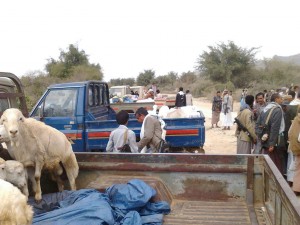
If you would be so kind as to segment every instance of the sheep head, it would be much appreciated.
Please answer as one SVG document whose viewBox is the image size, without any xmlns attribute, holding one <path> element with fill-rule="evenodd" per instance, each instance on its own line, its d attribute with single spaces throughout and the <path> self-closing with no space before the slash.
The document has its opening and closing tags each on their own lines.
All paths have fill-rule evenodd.
<svg viewBox="0 0 300 225">
<path fill-rule="evenodd" d="M 4 111 L 2 116 L 1 117 L 0 121 L 0 125 L 4 125 L 4 127 L 9 136 L 13 146 L 14 144 L 17 146 L 19 145 L 18 136 L 19 138 L 20 128 L 20 123 L 22 123 L 25 121 L 25 117 L 24 116 L 20 110 L 15 108 L 9 108 Z"/>
</svg>

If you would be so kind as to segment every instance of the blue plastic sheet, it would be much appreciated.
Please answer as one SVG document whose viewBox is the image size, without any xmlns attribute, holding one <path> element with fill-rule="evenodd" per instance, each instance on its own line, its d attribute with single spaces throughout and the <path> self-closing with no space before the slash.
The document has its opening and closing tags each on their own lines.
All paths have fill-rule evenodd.
<svg viewBox="0 0 300 225">
<path fill-rule="evenodd" d="M 42 203 L 36 205 L 31 199 L 29 203 L 34 206 L 34 215 L 33 224 L 46 225 L 80 225 L 85 224 L 94 225 L 140 225 L 144 224 L 151 225 L 161 225 L 163 221 L 163 215 L 170 213 L 170 207 L 168 203 L 164 201 L 158 202 L 150 202 L 151 198 L 156 195 L 156 191 L 142 180 L 134 179 L 125 184 L 119 184 L 113 185 L 107 189 L 105 193 L 100 193 L 99 191 L 92 189 L 84 189 L 76 191 L 66 191 L 59 193 L 44 195 Z"/>
<path fill-rule="evenodd" d="M 58 203 L 58 208 L 52 211 L 39 214 L 34 216 L 33 220 L 33 224 L 46 225 L 81 225 L 85 224 L 94 225 L 101 225 L 114 224 L 115 220 L 114 221 L 112 210 L 108 202 L 107 196 L 101 193 L 96 190 L 90 189 L 82 189 L 84 190 L 75 191 L 69 195 L 63 200 Z"/>
<path fill-rule="evenodd" d="M 138 179 L 134 179 L 125 184 L 117 184 L 110 187 L 106 190 L 106 193 L 110 199 L 112 207 L 127 211 L 133 210 L 137 210 L 145 206 L 148 201 L 154 196 L 156 195 L 156 191 L 151 187 L 144 182 Z"/>
</svg>

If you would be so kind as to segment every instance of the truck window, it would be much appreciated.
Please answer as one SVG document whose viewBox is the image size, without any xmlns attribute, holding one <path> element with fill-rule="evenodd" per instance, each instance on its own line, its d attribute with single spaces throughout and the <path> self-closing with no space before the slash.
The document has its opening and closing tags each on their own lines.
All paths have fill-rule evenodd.
<svg viewBox="0 0 300 225">
<path fill-rule="evenodd" d="M 0 98 L 0 111 L 2 112 L 9 108 L 10 108 L 9 102 L 7 98 Z"/>
<path fill-rule="evenodd" d="M 89 92 L 88 101 L 89 106 L 93 106 L 94 104 L 94 97 L 93 92 L 94 92 L 92 84 L 89 88 Z"/>
<path fill-rule="evenodd" d="M 43 116 L 46 117 L 65 117 L 74 116 L 77 96 L 77 90 L 75 89 L 69 89 L 65 90 L 54 90 L 50 91 L 48 95 L 46 97 L 44 103 L 44 107 Z"/>
<path fill-rule="evenodd" d="M 102 104 L 100 97 L 100 90 L 99 85 L 95 85 L 95 105 L 97 106 Z"/>
<path fill-rule="evenodd" d="M 107 86 L 103 85 L 101 85 L 101 92 L 99 93 L 102 93 L 102 99 L 103 105 L 108 105 L 109 104 L 108 99 L 107 93 L 108 89 L 107 91 Z"/>
<path fill-rule="evenodd" d="M 106 86 L 102 84 L 91 84 L 89 87 L 89 96 L 88 100 L 89 104 L 90 107 L 97 106 L 107 105 L 108 103 L 106 91 Z"/>
</svg>

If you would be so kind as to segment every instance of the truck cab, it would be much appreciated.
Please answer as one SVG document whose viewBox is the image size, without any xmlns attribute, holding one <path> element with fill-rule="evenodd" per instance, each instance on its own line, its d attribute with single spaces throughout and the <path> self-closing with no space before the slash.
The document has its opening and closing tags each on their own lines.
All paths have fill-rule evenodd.
<svg viewBox="0 0 300 225">
<path fill-rule="evenodd" d="M 58 84 L 51 85 L 37 103 L 30 114 L 30 116 L 47 124 L 63 132 L 68 137 L 72 144 L 74 151 L 82 151 L 88 147 L 91 151 L 95 150 L 88 141 L 88 139 L 92 139 L 101 134 L 88 129 L 87 126 L 88 121 L 104 121 L 111 120 L 115 117 L 115 113 L 109 106 L 109 101 L 108 97 L 109 93 L 107 84 L 99 81 L 87 81 L 85 82 L 81 82 Z"/>
<path fill-rule="evenodd" d="M 110 97 L 116 96 L 118 97 L 122 97 L 126 95 L 131 95 L 131 91 L 130 86 L 126 85 L 121 85 L 123 86 L 113 86 L 109 88 L 109 91 Z"/>
<path fill-rule="evenodd" d="M 145 87 L 143 86 L 131 86 L 130 88 L 133 92 L 138 94 L 139 98 L 139 99 L 143 99 L 144 95 L 144 91 Z"/>
<path fill-rule="evenodd" d="M 26 101 L 23 89 L 20 79 L 15 75 L 11 73 L 4 72 L 0 72 L 0 117 L 6 109 L 11 108 L 19 108 L 25 116 L 28 116 L 28 111 L 26 103 Z"/>
</svg>

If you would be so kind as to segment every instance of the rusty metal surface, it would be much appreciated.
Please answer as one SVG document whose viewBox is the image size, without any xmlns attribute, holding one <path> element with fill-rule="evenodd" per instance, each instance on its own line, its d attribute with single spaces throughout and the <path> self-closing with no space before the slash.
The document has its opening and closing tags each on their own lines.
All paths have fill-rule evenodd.
<svg viewBox="0 0 300 225">
<path fill-rule="evenodd" d="M 172 212 L 164 217 L 164 225 L 188 224 L 195 225 L 251 225 L 251 223 L 248 211 L 247 206 L 244 202 L 232 202 L 228 201 L 224 202 L 191 201 L 177 201 L 172 206 Z"/>
<path fill-rule="evenodd" d="M 77 152 L 79 153 L 75 153 L 78 161 L 81 162 L 104 162 L 108 160 L 116 162 L 137 162 L 137 158 L 139 163 L 147 162 L 158 163 L 169 163 L 192 164 L 199 163 L 210 164 L 226 164 L 247 165 L 247 158 L 252 156 L 240 155 L 218 155 L 198 154 L 180 153 L 174 154 L 170 153 L 162 154 L 145 154 L 121 153 L 117 154 L 105 153 L 83 153 Z"/>
<path fill-rule="evenodd" d="M 94 153 L 75 153 L 80 166 L 83 169 L 90 169 L 109 170 L 113 169 L 122 171 L 126 170 L 145 171 L 156 171 L 185 172 L 200 172 L 215 173 L 219 172 L 230 173 L 242 173 L 247 171 L 247 158 L 239 156 L 221 155 L 223 156 L 216 156 L 189 154 L 131 154 L 133 153 L 124 154 Z"/>
<path fill-rule="evenodd" d="M 158 199 L 169 201 L 172 205 L 172 213 L 165 217 L 165 224 L 230 224 L 273 225 L 277 224 L 288 225 L 300 225 L 300 203 L 269 157 L 264 155 L 212 155 L 190 154 L 136 154 L 76 153 L 80 168 L 80 173 L 77 180 L 79 188 L 90 187 L 103 190 L 110 184 L 127 181 L 133 178 L 139 178 L 147 182 L 158 191 Z"/>
<path fill-rule="evenodd" d="M 272 161 L 269 156 L 264 156 L 263 165 L 263 171 L 264 181 L 263 185 L 264 199 L 263 204 L 272 224 L 296 225 L 300 225 L 300 201 L 296 197 L 294 193 L 285 180 L 275 165 Z M 284 223 L 281 222 L 284 221 Z"/>
<path fill-rule="evenodd" d="M 253 190 L 254 180 L 254 175 L 253 177 L 254 169 L 254 158 L 248 158 L 247 173 L 247 189 Z"/>
<path fill-rule="evenodd" d="M 246 182 L 247 160 L 243 157 L 230 156 L 214 157 L 205 155 L 185 154 L 166 154 L 164 155 L 152 154 L 76 154 L 81 171 L 85 171 L 85 177 L 93 176 L 94 171 L 101 171 L 102 177 L 118 176 L 131 177 L 141 176 L 142 177 L 153 177 L 157 179 L 163 180 L 164 184 L 170 191 L 175 199 L 186 200 L 192 199 L 197 200 L 205 200 L 209 199 L 214 200 L 241 199 L 245 199 L 246 191 Z"/>
</svg>

